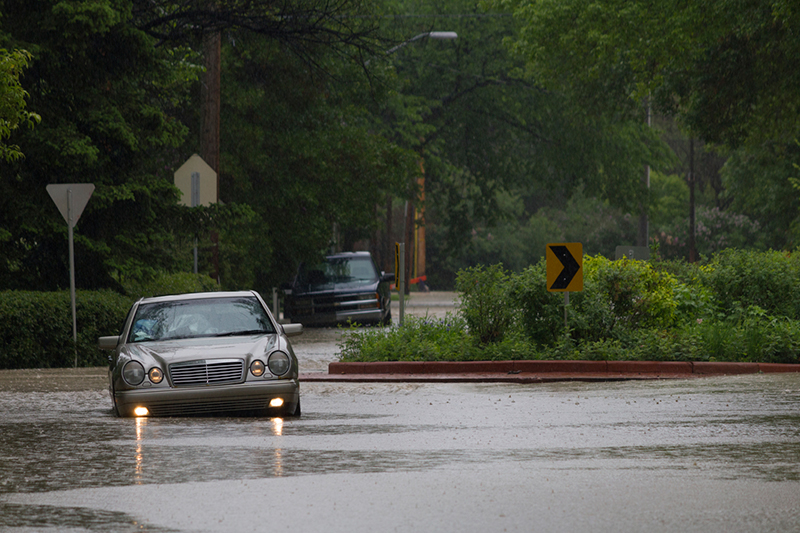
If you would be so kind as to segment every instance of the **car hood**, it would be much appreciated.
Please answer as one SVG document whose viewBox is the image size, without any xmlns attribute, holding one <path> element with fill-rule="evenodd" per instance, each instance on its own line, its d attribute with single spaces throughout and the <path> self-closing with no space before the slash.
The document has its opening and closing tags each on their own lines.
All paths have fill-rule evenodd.
<svg viewBox="0 0 800 533">
<path fill-rule="evenodd" d="M 244 358 L 248 356 L 267 353 L 273 349 L 280 342 L 277 334 L 236 337 L 179 339 L 165 341 L 145 342 L 128 344 L 125 348 L 129 355 L 139 359 L 153 358 L 162 360 L 167 363 L 205 359 L 232 358 Z"/>
<path fill-rule="evenodd" d="M 368 282 L 361 281 L 341 282 L 333 282 L 321 284 L 301 286 L 293 290 L 293 295 L 311 295 L 321 293 L 332 293 L 364 292 L 375 291 L 380 281 L 376 280 Z"/>
</svg>

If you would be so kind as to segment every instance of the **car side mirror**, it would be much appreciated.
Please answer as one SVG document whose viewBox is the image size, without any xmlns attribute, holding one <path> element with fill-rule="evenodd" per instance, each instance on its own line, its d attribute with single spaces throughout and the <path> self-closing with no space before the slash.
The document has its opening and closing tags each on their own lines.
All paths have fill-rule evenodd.
<svg viewBox="0 0 800 533">
<path fill-rule="evenodd" d="M 395 281 L 395 274 L 393 273 L 388 273 L 382 272 L 381 279 L 382 282 L 391 282 Z"/>
<path fill-rule="evenodd" d="M 286 295 L 291 295 L 292 293 L 292 287 L 293 287 L 292 283 L 288 282 L 282 282 L 278 287 L 281 292 Z"/>
<path fill-rule="evenodd" d="M 283 324 L 282 326 L 284 334 L 288 337 L 291 337 L 301 335 L 303 332 L 303 325 L 298 323 L 293 323 L 289 324 Z"/>
<path fill-rule="evenodd" d="M 103 337 L 99 337 L 98 341 L 98 345 L 100 349 L 111 350 L 115 349 L 119 343 L 120 336 L 105 336 Z"/>
</svg>

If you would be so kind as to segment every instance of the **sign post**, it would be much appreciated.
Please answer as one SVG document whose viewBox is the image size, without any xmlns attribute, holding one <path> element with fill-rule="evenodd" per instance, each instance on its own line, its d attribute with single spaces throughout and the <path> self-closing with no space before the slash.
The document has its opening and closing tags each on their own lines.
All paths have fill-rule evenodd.
<svg viewBox="0 0 800 533">
<path fill-rule="evenodd" d="M 205 206 L 217 203 L 218 185 L 217 174 L 198 154 L 193 154 L 185 163 L 174 172 L 174 183 L 181 193 L 180 204 L 190 207 Z M 193 255 L 194 264 L 193 273 L 198 274 L 198 260 L 197 235 L 195 235 Z M 215 261 L 215 269 L 218 274 L 218 266 Z"/>
<path fill-rule="evenodd" d="M 402 326 L 404 322 L 404 316 L 405 304 L 404 300 L 405 286 L 405 243 L 395 243 L 396 257 L 395 255 L 396 278 L 398 283 L 399 301 L 399 325 Z"/>
<path fill-rule="evenodd" d="M 581 243 L 556 243 L 546 245 L 546 283 L 548 292 L 564 292 L 564 307 L 565 329 L 568 329 L 568 316 L 569 292 L 583 291 L 583 275 L 582 264 L 583 256 Z"/>
<path fill-rule="evenodd" d="M 70 289 L 74 347 L 75 357 L 75 367 L 77 367 L 77 334 L 75 278 L 73 229 L 89 200 L 95 188 L 94 184 L 49 184 L 46 189 L 67 223 L 68 231 L 70 278 Z"/>
</svg>

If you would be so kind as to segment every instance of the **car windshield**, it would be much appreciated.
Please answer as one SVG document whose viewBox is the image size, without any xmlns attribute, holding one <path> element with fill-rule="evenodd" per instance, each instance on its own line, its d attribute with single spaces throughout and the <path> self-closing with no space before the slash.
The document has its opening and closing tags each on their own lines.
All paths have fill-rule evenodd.
<svg viewBox="0 0 800 533">
<path fill-rule="evenodd" d="M 143 304 L 138 307 L 129 336 L 128 342 L 141 342 L 203 337 L 266 334 L 276 333 L 273 325 L 266 312 L 258 300 L 253 297 L 232 297 L 183 300 Z"/>
<path fill-rule="evenodd" d="M 314 287 L 338 283 L 359 284 L 373 283 L 379 278 L 371 257 L 332 257 L 323 262 L 313 265 L 302 265 L 299 274 L 299 284 Z"/>
</svg>

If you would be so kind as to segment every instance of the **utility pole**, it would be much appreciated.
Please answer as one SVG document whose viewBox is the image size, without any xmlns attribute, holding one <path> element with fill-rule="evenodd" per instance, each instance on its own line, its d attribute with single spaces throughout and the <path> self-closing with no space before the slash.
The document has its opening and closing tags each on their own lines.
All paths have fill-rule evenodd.
<svg viewBox="0 0 800 533">
<path fill-rule="evenodd" d="M 650 180 L 650 167 L 648 163 L 645 169 L 645 173 L 642 180 L 646 193 L 645 198 L 640 207 L 640 216 L 637 242 L 637 246 L 644 247 L 649 247 L 649 202 Z M 646 121 L 649 128 L 651 125 L 651 106 L 649 96 L 646 105 Z"/>
<path fill-rule="evenodd" d="M 202 113 L 201 136 L 201 157 L 217 174 L 217 196 L 218 202 L 220 197 L 219 183 L 220 175 L 219 169 L 220 151 L 221 65 L 221 33 L 215 30 L 203 36 L 203 44 L 205 72 L 202 78 L 201 87 Z M 220 279 L 219 264 L 219 235 L 214 229 L 211 234 L 212 248 L 213 278 L 219 283 Z"/>
<path fill-rule="evenodd" d="M 695 181 L 694 158 L 694 138 L 690 136 L 689 147 L 689 172 L 688 177 L 690 196 L 689 231 L 689 262 L 693 263 L 697 261 L 696 243 L 695 212 Z"/>
</svg>

